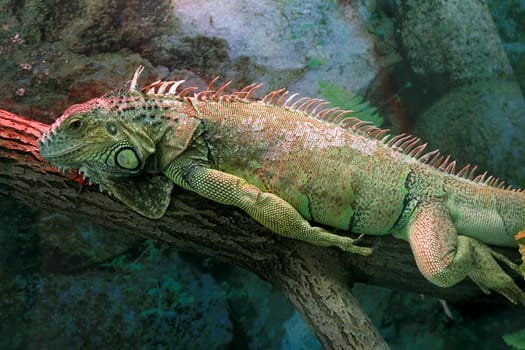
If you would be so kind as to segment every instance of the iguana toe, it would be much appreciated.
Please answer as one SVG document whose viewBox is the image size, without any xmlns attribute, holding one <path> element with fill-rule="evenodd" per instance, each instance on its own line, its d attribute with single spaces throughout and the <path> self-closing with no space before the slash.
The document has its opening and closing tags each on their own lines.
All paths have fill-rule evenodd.
<svg viewBox="0 0 525 350">
<path fill-rule="evenodd" d="M 369 247 L 359 246 L 355 244 L 360 241 L 363 235 L 361 235 L 355 239 L 350 239 L 352 238 L 347 237 L 345 244 L 341 245 L 340 248 L 345 251 L 365 256 L 371 255 L 373 252 L 373 248 Z"/>
</svg>

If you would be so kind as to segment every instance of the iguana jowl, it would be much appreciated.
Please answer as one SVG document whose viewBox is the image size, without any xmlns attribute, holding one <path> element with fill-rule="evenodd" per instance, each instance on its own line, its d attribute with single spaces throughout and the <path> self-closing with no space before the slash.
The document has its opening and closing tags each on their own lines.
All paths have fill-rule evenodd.
<svg viewBox="0 0 525 350">
<path fill-rule="evenodd" d="M 525 227 L 525 192 L 502 185 L 498 179 L 475 174 L 476 168 L 469 165 L 456 172 L 454 162 L 434 151 L 428 152 L 418 139 L 407 135 L 389 136 L 384 131 L 351 117 L 351 112 L 325 107 L 325 102 L 317 99 L 298 98 L 283 89 L 269 93 L 260 101 L 250 97 L 260 85 L 253 84 L 231 94 L 223 92 L 229 84 L 197 93 L 194 88 L 178 89 L 182 81 L 156 82 L 138 91 L 136 86 L 143 67 L 139 67 L 127 89 L 119 90 L 67 109 L 64 113 L 41 138 L 40 151 L 43 157 L 62 169 L 80 168 L 80 172 L 142 215 L 152 218 L 162 217 L 167 207 L 174 184 L 217 202 L 240 207 L 260 223 L 279 234 L 322 246 L 335 246 L 347 251 L 367 255 L 372 249 L 359 246 L 351 238 L 333 234 L 309 223 L 315 222 L 336 228 L 371 235 L 391 234 L 409 242 L 419 269 L 428 280 L 441 287 L 451 286 L 469 276 L 484 291 L 495 290 L 513 302 L 525 304 L 525 294 L 499 266 L 497 260 L 518 272 L 517 266 L 485 245 L 517 246 L 512 236 Z"/>
</svg>

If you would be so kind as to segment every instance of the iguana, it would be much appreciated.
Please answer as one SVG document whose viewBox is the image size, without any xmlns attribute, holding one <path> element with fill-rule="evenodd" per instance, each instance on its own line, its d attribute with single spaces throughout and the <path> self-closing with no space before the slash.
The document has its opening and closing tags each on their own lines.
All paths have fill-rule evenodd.
<svg viewBox="0 0 525 350">
<path fill-rule="evenodd" d="M 327 107 L 321 99 L 299 98 L 284 89 L 271 92 L 259 101 L 252 96 L 263 84 L 253 84 L 233 93 L 225 93 L 229 83 L 200 92 L 194 87 L 180 88 L 183 81 L 157 81 L 141 89 L 136 86 L 143 67 L 139 67 L 126 89 L 121 89 L 68 108 L 42 136 L 40 142 L 40 155 L 62 170 L 75 169 L 139 213 L 150 218 L 160 218 L 167 208 L 174 184 L 217 202 L 238 207 L 275 233 L 321 246 L 334 246 L 346 251 L 366 255 L 372 252 L 371 248 L 357 245 L 353 238 L 332 233 L 312 223 L 368 235 L 391 235 L 408 241 L 419 269 L 426 279 L 442 288 L 452 286 L 468 276 L 485 292 L 493 290 L 505 296 L 512 302 L 525 304 L 525 293 L 499 265 L 497 260 L 519 273 L 518 266 L 502 255 L 491 250 L 486 244 L 517 247 L 513 236 L 525 227 L 525 193 L 485 173 L 477 175 L 475 166 L 467 165 L 456 172 L 456 162 L 434 150 L 429 152 L 419 138 L 408 135 L 391 136 L 386 131 L 352 117 L 352 112 Z"/>
</svg>

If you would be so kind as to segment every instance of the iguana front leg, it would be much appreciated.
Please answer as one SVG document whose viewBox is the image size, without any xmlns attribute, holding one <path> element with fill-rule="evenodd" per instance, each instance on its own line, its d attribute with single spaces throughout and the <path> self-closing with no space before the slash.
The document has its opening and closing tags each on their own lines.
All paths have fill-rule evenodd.
<svg viewBox="0 0 525 350">
<path fill-rule="evenodd" d="M 503 270 L 496 261 L 496 259 L 504 263 L 514 270 L 519 272 L 518 266 L 504 256 L 493 251 L 487 246 L 477 240 L 458 234 L 448 211 L 442 203 L 436 200 L 423 203 L 418 206 L 407 226 L 407 237 L 419 269 L 430 282 L 442 287 L 450 287 L 468 276 L 487 294 L 491 289 L 507 297 L 511 302 L 525 304 L 525 294 Z"/>
<path fill-rule="evenodd" d="M 319 227 L 312 226 L 301 216 L 299 212 L 283 199 L 271 193 L 263 192 L 255 186 L 250 184 L 244 179 L 227 173 L 201 166 L 182 166 L 174 162 L 163 173 L 176 184 L 184 188 L 195 192 L 202 196 L 217 202 L 241 208 L 257 221 L 274 232 L 287 237 L 304 241 L 319 246 L 335 246 L 345 251 L 365 255 L 371 254 L 372 248 L 356 246 L 354 240 L 348 237 L 333 234 Z"/>
</svg>

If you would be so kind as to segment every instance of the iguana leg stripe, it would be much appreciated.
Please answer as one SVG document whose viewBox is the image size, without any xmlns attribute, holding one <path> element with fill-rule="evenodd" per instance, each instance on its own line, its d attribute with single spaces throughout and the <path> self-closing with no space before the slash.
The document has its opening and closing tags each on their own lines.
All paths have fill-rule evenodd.
<svg viewBox="0 0 525 350">
<path fill-rule="evenodd" d="M 396 230 L 401 228 L 406 225 L 418 203 L 412 194 L 411 188 L 416 181 L 416 176 L 413 170 L 412 170 L 407 173 L 405 180 L 404 187 L 406 194 L 403 199 L 403 208 L 399 216 L 394 224 L 392 225 L 391 230 Z"/>
</svg>

